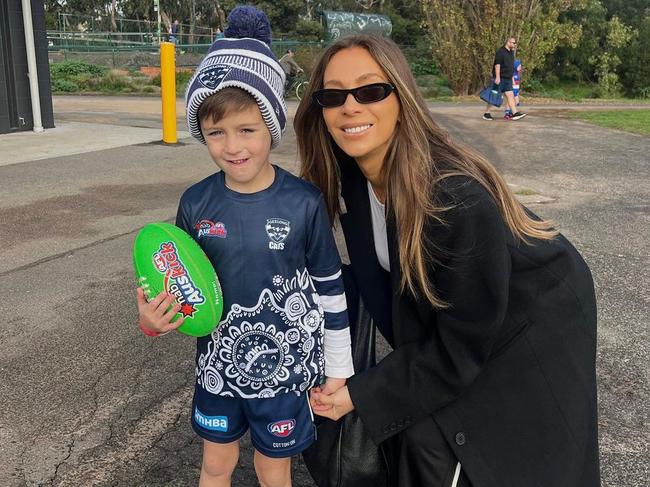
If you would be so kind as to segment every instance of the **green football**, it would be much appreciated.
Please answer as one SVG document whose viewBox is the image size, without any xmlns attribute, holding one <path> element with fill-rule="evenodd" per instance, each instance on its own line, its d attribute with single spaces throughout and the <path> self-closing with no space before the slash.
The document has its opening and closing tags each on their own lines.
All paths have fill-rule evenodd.
<svg viewBox="0 0 650 487">
<path fill-rule="evenodd" d="M 212 264 L 200 246 L 185 232 L 176 226 L 162 222 L 146 224 L 136 236 L 133 247 L 133 260 L 137 284 L 142 287 L 149 301 L 165 290 L 174 295 L 181 308 L 172 322 L 181 316 L 185 317 L 184 323 L 176 330 L 187 335 L 198 337 L 209 335 L 218 326 L 223 310 L 223 297 L 218 279 Z"/>
</svg>

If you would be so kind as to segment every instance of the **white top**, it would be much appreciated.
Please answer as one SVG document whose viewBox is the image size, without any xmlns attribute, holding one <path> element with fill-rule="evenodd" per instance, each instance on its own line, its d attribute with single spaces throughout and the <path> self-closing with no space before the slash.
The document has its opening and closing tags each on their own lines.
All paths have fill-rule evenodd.
<svg viewBox="0 0 650 487">
<path fill-rule="evenodd" d="M 376 255 L 381 266 L 385 271 L 390 271 L 390 264 L 388 247 L 385 212 L 385 205 L 380 202 L 373 190 L 370 181 L 367 182 L 371 211 L 371 216 Z"/>
</svg>

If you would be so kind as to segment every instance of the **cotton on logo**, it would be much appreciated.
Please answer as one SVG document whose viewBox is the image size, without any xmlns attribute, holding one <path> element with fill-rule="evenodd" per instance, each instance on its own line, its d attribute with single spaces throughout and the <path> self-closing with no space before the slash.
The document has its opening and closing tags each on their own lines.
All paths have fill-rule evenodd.
<svg viewBox="0 0 650 487">
<path fill-rule="evenodd" d="M 271 423 L 267 426 L 269 432 L 275 436 L 280 437 L 285 437 L 289 436 L 295 427 L 295 419 L 290 419 L 288 420 L 283 420 Z"/>
</svg>

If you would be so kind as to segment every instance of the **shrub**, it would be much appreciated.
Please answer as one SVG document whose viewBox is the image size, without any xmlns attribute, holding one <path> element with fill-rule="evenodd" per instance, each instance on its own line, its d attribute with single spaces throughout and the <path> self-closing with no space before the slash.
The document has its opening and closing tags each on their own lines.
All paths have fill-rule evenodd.
<svg viewBox="0 0 650 487">
<path fill-rule="evenodd" d="M 417 75 L 416 77 L 415 75 L 417 85 L 421 87 L 431 87 L 436 85 L 436 80 L 434 75 Z"/>
<path fill-rule="evenodd" d="M 453 90 L 446 86 L 441 86 L 435 85 L 433 86 L 418 86 L 424 98 L 431 98 L 450 97 L 454 95 Z"/>
<path fill-rule="evenodd" d="M 189 70 L 176 71 L 176 91 L 177 95 L 184 95 L 188 83 L 193 76 L 194 72 Z M 151 79 L 151 85 L 158 87 L 161 87 L 161 78 L 160 74 L 159 74 L 152 78 Z"/>
<path fill-rule="evenodd" d="M 160 91 L 158 87 L 151 85 L 145 85 L 140 87 L 140 91 L 143 93 L 159 93 Z"/>
<path fill-rule="evenodd" d="M 544 84 L 549 86 L 553 86 L 554 87 L 559 85 L 560 83 L 559 79 L 557 75 L 551 72 L 546 75 L 544 79 Z"/>
<path fill-rule="evenodd" d="M 188 82 L 190 81 L 193 75 L 193 71 L 188 71 L 184 70 L 176 73 L 176 89 L 177 95 L 184 95 L 185 93 Z"/>
<path fill-rule="evenodd" d="M 68 79 L 73 82 L 78 86 L 81 91 L 92 91 L 96 89 L 100 78 L 100 76 L 95 76 L 90 73 L 81 73 L 71 77 Z"/>
<path fill-rule="evenodd" d="M 100 91 L 113 92 L 128 92 L 132 91 L 130 82 L 128 78 L 122 74 L 112 71 L 100 78 L 97 86 Z"/>
<path fill-rule="evenodd" d="M 82 61 L 65 61 L 60 63 L 52 63 L 50 66 L 50 72 L 53 79 L 65 79 L 82 74 L 88 74 L 96 76 L 100 76 L 106 73 L 108 70 L 105 66 L 89 63 Z"/>
<path fill-rule="evenodd" d="M 414 75 L 435 74 L 439 74 L 438 64 L 432 59 L 427 58 L 427 59 L 412 61 L 410 62 L 411 69 Z"/>
<path fill-rule="evenodd" d="M 531 77 L 525 81 L 525 90 L 531 93 L 539 94 L 541 95 L 544 90 L 544 88 L 541 82 L 538 78 Z M 524 88 L 522 85 L 522 91 Z"/>
<path fill-rule="evenodd" d="M 324 30 L 320 22 L 309 20 L 299 19 L 295 27 L 295 32 L 297 40 L 306 41 L 321 41 L 324 37 Z"/>
<path fill-rule="evenodd" d="M 444 77 L 430 74 L 425 74 L 423 75 L 416 75 L 416 81 L 418 86 L 425 87 L 447 87 L 448 83 Z"/>
<path fill-rule="evenodd" d="M 75 92 L 79 91 L 79 86 L 72 81 L 63 79 L 52 79 L 51 88 L 53 92 Z"/>
<path fill-rule="evenodd" d="M 152 79 L 132 69 L 126 70 L 109 69 L 103 66 L 77 61 L 69 61 L 64 63 L 55 63 L 51 65 L 52 73 L 51 81 L 53 92 L 95 92 L 118 93 L 160 93 L 160 74 Z M 177 95 L 183 95 L 187 84 L 193 75 L 193 71 L 188 69 L 176 72 L 176 89 Z"/>
</svg>

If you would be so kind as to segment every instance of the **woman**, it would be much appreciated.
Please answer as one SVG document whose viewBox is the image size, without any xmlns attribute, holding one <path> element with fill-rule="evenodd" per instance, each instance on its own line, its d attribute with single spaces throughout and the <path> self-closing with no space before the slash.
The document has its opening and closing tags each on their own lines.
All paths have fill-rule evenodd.
<svg viewBox="0 0 650 487">
<path fill-rule="evenodd" d="M 353 36 L 338 41 L 326 51 L 313 72 L 310 87 L 297 110 L 294 122 L 304 176 L 323 191 L 332 221 L 339 216 L 359 291 L 374 320 L 394 349 L 376 367 L 351 377 L 347 386 L 335 392 L 314 389 L 311 400 L 317 413 L 335 420 L 355 409 L 375 442 L 388 448 L 392 483 L 400 486 L 549 487 L 591 487 L 599 485 L 595 365 L 596 311 L 591 273 L 578 253 L 564 237 L 519 204 L 495 169 L 479 154 L 455 142 L 433 121 L 400 49 L 390 40 L 369 36 Z M 342 212 L 339 189 L 347 211 Z"/>
</svg>

